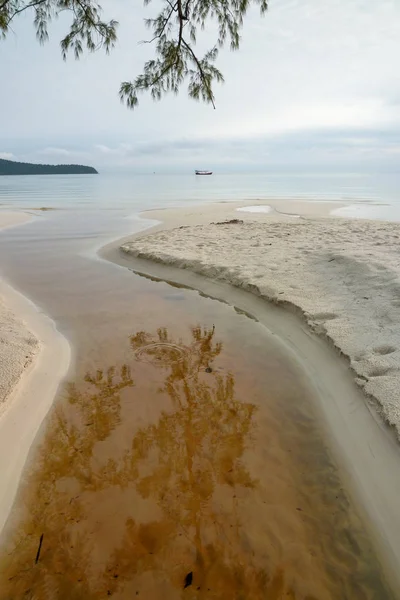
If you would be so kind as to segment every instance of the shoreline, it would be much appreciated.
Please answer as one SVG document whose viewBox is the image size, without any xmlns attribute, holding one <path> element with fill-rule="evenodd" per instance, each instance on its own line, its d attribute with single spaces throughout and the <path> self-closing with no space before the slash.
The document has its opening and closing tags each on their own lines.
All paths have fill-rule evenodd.
<svg viewBox="0 0 400 600">
<path fill-rule="evenodd" d="M 107 253 L 127 242 L 141 238 L 160 231 L 164 231 L 178 227 L 209 223 L 209 216 L 206 211 L 212 209 L 215 217 L 237 218 L 246 221 L 254 220 L 254 212 L 236 212 L 239 207 L 268 206 L 272 208 L 271 212 L 257 214 L 257 218 L 261 221 L 280 221 L 293 222 L 293 217 L 299 218 L 326 217 L 340 219 L 341 217 L 331 216 L 332 211 L 350 206 L 344 202 L 301 200 L 280 200 L 267 200 L 221 201 L 206 203 L 202 203 L 187 207 L 163 208 L 152 208 L 132 214 L 145 224 L 139 231 L 116 238 L 99 247 L 95 251 L 95 255 L 101 258 L 106 257 Z"/>
<path fill-rule="evenodd" d="M 146 219 L 153 218 L 158 221 L 153 227 L 103 247 L 99 252 L 99 256 L 131 270 L 165 281 L 169 281 L 195 289 L 217 300 L 225 301 L 261 321 L 286 344 L 296 360 L 306 369 L 320 399 L 320 411 L 324 414 L 323 424 L 335 455 L 344 474 L 346 484 L 366 517 L 366 525 L 370 529 L 390 580 L 396 582 L 395 590 L 400 587 L 400 576 L 397 571 L 400 561 L 400 516 L 397 508 L 400 491 L 400 448 L 391 431 L 370 406 L 367 397 L 355 383 L 348 362 L 328 340 L 316 329 L 312 330 L 305 320 L 300 308 L 288 302 L 274 302 L 249 287 L 234 286 L 216 273 L 199 273 L 188 264 L 171 265 L 153 256 L 146 260 L 146 252 L 140 251 L 139 258 L 120 250 L 120 245 L 130 239 L 142 245 L 158 235 L 181 227 L 180 234 L 190 233 L 197 220 L 207 223 L 219 216 L 254 221 L 254 214 L 237 212 L 235 207 L 256 204 L 248 202 L 226 207 L 219 205 L 217 211 L 213 211 L 213 205 L 191 209 L 170 209 L 141 213 Z M 259 214 L 260 220 L 271 222 L 271 214 Z M 273 221 L 284 222 L 289 220 L 278 216 Z M 342 223 L 342 219 L 336 217 L 335 222 Z"/>
<path fill-rule="evenodd" d="M 6 346 L 6 352 L 14 369 L 11 373 L 8 389 L 0 408 L 0 533 L 5 526 L 30 453 L 34 446 L 34 440 L 52 404 L 60 383 L 67 372 L 70 364 L 71 349 L 67 340 L 56 328 L 54 321 L 45 315 L 26 297 L 0 278 L 0 298 L 5 301 L 0 303 L 0 308 L 11 323 L 8 330 L 8 337 L 13 339 L 18 336 L 18 350 L 24 354 L 26 349 L 34 348 L 29 360 L 20 363 L 15 367 L 16 357 L 13 345 Z M 0 229 L 22 225 L 32 220 L 31 216 L 21 212 L 0 212 Z"/>
<path fill-rule="evenodd" d="M 30 453 L 34 448 L 36 436 L 52 404 L 60 383 L 67 373 L 70 364 L 71 350 L 69 343 L 56 328 L 54 321 L 40 312 L 38 308 L 24 296 L 4 282 L 0 280 L 0 293 L 8 305 L 12 305 L 14 312 L 26 324 L 30 331 L 40 342 L 40 349 L 33 361 L 23 373 L 7 399 L 7 406 L 0 419 L 0 533 L 6 523 Z"/>
</svg>

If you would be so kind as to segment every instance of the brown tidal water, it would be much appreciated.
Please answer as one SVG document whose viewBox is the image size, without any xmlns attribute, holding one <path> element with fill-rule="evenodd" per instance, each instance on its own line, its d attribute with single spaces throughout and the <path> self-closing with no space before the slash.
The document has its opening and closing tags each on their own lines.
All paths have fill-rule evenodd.
<svg viewBox="0 0 400 600">
<path fill-rule="evenodd" d="M 383 600 L 393 597 L 384 580 L 381 567 L 358 511 L 342 485 L 340 474 L 325 443 L 324 431 L 314 407 L 313 391 L 300 368 L 288 357 L 274 337 L 263 326 L 228 306 L 190 291 L 150 281 L 116 268 L 112 273 L 116 283 L 105 303 L 105 282 L 99 305 L 68 307 L 63 327 L 74 337 L 75 355 L 73 371 L 58 396 L 30 456 L 10 519 L 0 541 L 0 600 L 41 600 L 160 599 Z"/>
</svg>

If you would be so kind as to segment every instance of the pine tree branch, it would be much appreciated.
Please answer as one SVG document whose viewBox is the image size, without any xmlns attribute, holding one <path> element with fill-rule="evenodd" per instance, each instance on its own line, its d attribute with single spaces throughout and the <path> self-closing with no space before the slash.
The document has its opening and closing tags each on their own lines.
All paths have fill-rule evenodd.
<svg viewBox="0 0 400 600">
<path fill-rule="evenodd" d="M 214 65 L 219 48 L 229 41 L 232 50 L 238 49 L 240 41 L 240 31 L 243 25 L 243 18 L 251 4 L 259 5 L 261 14 L 265 13 L 268 7 L 268 0 L 161 0 L 161 10 L 155 18 L 146 20 L 147 25 L 152 29 L 152 38 L 143 42 L 149 44 L 155 42 L 155 58 L 147 61 L 144 66 L 144 71 L 131 82 L 127 81 L 122 83 L 120 89 L 120 97 L 131 109 L 138 104 L 137 92 L 150 91 L 153 99 L 157 100 L 170 91 L 177 94 L 185 79 L 189 79 L 188 93 L 191 98 L 208 102 L 215 108 L 215 101 L 212 87 L 215 82 L 223 82 L 223 76 Z M 80 57 L 85 48 L 92 53 L 102 47 L 107 53 L 115 45 L 117 22 L 112 20 L 108 22 L 102 20 L 102 9 L 97 0 L 0 0 L 0 35 L 6 37 L 11 21 L 18 15 L 32 8 L 39 42 L 45 42 L 48 38 L 47 28 L 52 17 L 66 11 L 71 13 L 73 18 L 69 31 L 61 41 L 62 54 L 65 59 L 69 50 L 73 50 L 76 58 Z M 216 21 L 218 34 L 214 46 L 200 60 L 196 53 L 197 30 L 203 30 L 211 20 Z M 145 5 L 149 4 L 151 0 L 145 0 Z"/>
<path fill-rule="evenodd" d="M 36 0 L 33 2 L 31 2 L 20 8 L 15 10 L 8 19 L 7 22 L 7 27 L 15 17 L 19 14 L 31 8 L 34 8 L 48 1 L 49 0 Z M 9 0 L 5 0 L 5 2 L 1 5 L 0 6 L 0 10 L 2 10 L 4 6 L 5 7 Z"/>
<path fill-rule="evenodd" d="M 98 18 L 97 22 L 93 19 L 87 6 L 80 1 L 82 0 L 75 0 L 75 1 L 81 8 L 84 12 L 85 16 L 90 23 L 95 29 L 101 37 L 104 37 L 103 33 L 99 30 L 99 23 L 101 22 Z"/>
<path fill-rule="evenodd" d="M 169 22 L 173 12 L 176 11 L 177 7 L 177 3 L 176 2 L 174 6 L 171 5 L 171 9 L 169 14 L 164 20 L 164 24 L 160 32 L 156 35 L 150 40 L 145 40 L 141 43 L 145 43 L 148 44 L 153 43 L 156 39 L 160 39 L 164 32 L 166 27 Z"/>
<path fill-rule="evenodd" d="M 195 54 L 191 46 L 183 39 L 183 44 L 186 48 L 192 57 L 198 69 L 201 78 L 208 92 L 208 96 L 211 103 L 214 109 L 216 109 L 213 93 L 211 89 L 207 78 L 205 74 L 201 64 L 199 60 Z"/>
</svg>

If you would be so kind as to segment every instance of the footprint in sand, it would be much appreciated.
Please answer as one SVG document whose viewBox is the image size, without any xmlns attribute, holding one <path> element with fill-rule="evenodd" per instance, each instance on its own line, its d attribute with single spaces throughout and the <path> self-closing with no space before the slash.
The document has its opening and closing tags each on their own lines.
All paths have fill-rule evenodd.
<svg viewBox="0 0 400 600">
<path fill-rule="evenodd" d="M 368 374 L 369 377 L 381 377 L 388 374 L 389 372 L 393 370 L 391 367 L 379 366 L 376 366 L 372 367 Z"/>
<path fill-rule="evenodd" d="M 388 355 L 394 353 L 397 349 L 396 347 L 389 345 L 382 345 L 374 348 L 373 347 L 373 352 L 378 355 Z"/>
<path fill-rule="evenodd" d="M 317 313 L 313 315 L 312 316 L 313 319 L 317 321 L 327 321 L 336 319 L 338 316 L 337 314 L 328 312 L 320 312 L 322 313 Z"/>
</svg>

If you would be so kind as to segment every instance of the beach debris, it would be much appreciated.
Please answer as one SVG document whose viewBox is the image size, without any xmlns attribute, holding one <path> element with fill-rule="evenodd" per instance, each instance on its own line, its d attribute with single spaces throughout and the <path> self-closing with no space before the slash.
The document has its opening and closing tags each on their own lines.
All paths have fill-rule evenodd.
<svg viewBox="0 0 400 600">
<path fill-rule="evenodd" d="M 193 579 L 193 572 L 189 572 L 186 576 L 185 578 L 184 585 L 184 589 L 192 585 Z"/>
<path fill-rule="evenodd" d="M 206 373 L 210 373 L 212 372 L 212 368 L 209 366 L 207 367 L 206 367 L 205 371 Z"/>
<path fill-rule="evenodd" d="M 42 533 L 40 537 L 39 545 L 38 548 L 35 561 L 35 564 L 37 564 L 39 560 L 44 534 Z"/>
<path fill-rule="evenodd" d="M 210 224 L 219 225 L 238 224 L 243 224 L 243 220 L 241 220 L 236 218 L 234 219 L 218 222 L 213 222 Z"/>
</svg>

